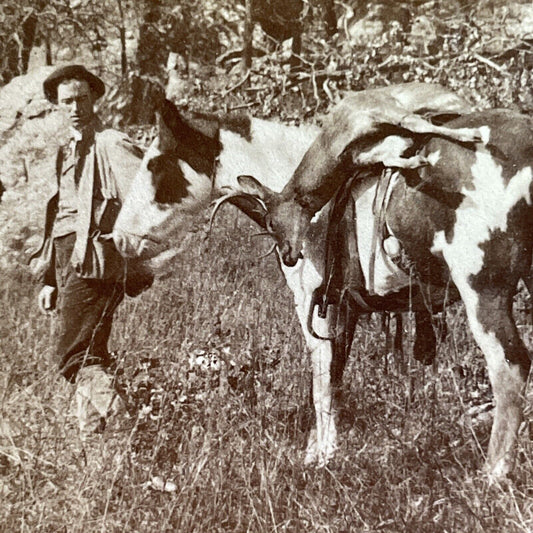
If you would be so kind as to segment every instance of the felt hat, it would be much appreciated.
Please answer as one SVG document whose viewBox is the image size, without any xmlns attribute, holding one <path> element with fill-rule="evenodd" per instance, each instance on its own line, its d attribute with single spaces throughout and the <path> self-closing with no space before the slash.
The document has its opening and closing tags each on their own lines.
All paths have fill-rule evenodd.
<svg viewBox="0 0 533 533">
<path fill-rule="evenodd" d="M 57 103 L 57 89 L 59 84 L 66 80 L 74 79 L 87 81 L 94 96 L 95 100 L 101 97 L 105 92 L 105 85 L 101 79 L 87 70 L 83 65 L 67 65 L 56 70 L 47 77 L 43 83 L 43 88 L 45 96 L 51 103 Z"/>
</svg>

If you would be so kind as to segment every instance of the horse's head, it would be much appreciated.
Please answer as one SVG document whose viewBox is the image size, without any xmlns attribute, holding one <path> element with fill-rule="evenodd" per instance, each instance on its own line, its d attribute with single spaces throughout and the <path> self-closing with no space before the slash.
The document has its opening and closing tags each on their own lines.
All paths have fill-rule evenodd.
<svg viewBox="0 0 533 533">
<path fill-rule="evenodd" d="M 124 256 L 149 258 L 159 254 L 163 243 L 170 242 L 175 231 L 191 220 L 186 214 L 199 212 L 208 205 L 209 200 L 221 194 L 264 228 L 269 223 L 268 212 L 273 217 L 269 227 L 279 246 L 286 264 L 293 264 L 297 261 L 301 247 L 300 226 L 295 222 L 300 214 L 288 199 L 290 195 L 279 192 L 284 186 L 318 132 L 315 127 L 285 125 L 275 122 L 234 115 L 212 117 L 198 115 L 185 119 L 170 102 L 164 101 L 158 117 L 158 135 L 148 150 L 122 208 L 114 228 L 114 239 L 118 249 Z M 268 187 L 251 178 L 243 177 L 236 182 L 236 177 L 245 173 L 255 174 L 267 183 Z M 309 227 L 302 223 L 301 228 Z"/>
<path fill-rule="evenodd" d="M 165 100 L 158 115 L 158 135 L 147 151 L 117 219 L 113 234 L 116 247 L 124 256 L 148 258 L 159 254 L 165 248 L 171 234 L 189 219 L 183 215 L 200 209 L 206 205 L 209 199 L 211 182 L 220 148 L 217 121 L 204 121 L 193 126 L 183 118 L 172 103 Z"/>
</svg>

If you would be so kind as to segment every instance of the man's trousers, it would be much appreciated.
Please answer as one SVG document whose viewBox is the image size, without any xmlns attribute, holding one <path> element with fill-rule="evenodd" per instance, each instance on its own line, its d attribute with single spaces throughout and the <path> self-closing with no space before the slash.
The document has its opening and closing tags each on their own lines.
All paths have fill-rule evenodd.
<svg viewBox="0 0 533 533">
<path fill-rule="evenodd" d="M 97 364 L 107 367 L 110 363 L 108 344 L 114 313 L 124 296 L 124 284 L 115 281 L 79 278 L 70 262 L 76 236 L 72 234 L 54 239 L 55 268 L 58 292 L 59 334 L 57 342 L 56 356 L 60 371 L 67 380 L 74 382 L 78 371 L 81 367 Z"/>
</svg>

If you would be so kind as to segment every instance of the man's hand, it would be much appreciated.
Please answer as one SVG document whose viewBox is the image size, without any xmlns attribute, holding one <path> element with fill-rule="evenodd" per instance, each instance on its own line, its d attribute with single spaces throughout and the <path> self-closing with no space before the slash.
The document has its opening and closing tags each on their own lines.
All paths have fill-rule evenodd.
<svg viewBox="0 0 533 533">
<path fill-rule="evenodd" d="M 56 294 L 57 290 L 56 287 L 45 285 L 40 291 L 38 297 L 38 305 L 41 312 L 45 314 L 51 312 L 55 308 L 56 300 Z"/>
</svg>

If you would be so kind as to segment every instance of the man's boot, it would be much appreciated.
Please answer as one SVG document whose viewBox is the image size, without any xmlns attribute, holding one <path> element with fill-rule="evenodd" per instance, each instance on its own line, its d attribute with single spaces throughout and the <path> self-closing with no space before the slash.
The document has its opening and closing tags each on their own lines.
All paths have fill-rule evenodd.
<svg viewBox="0 0 533 533">
<path fill-rule="evenodd" d="M 101 433 L 104 429 L 106 425 L 106 420 L 113 416 L 125 411 L 125 407 L 124 403 L 113 386 L 113 378 L 105 370 L 101 365 L 91 365 L 80 369 L 77 376 L 75 393 L 76 401 L 76 412 L 79 424 L 80 434 L 82 440 L 86 440 L 92 433 Z"/>
</svg>

